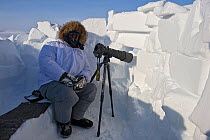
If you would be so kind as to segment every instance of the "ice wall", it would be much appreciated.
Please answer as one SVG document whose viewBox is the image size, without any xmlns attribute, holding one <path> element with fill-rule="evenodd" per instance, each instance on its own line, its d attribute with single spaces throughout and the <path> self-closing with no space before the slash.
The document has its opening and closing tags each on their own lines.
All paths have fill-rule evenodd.
<svg viewBox="0 0 210 140">
<path fill-rule="evenodd" d="M 206 100 L 209 87 L 209 78 L 208 80 L 210 64 L 209 60 L 210 58 L 210 41 L 209 37 L 210 31 L 209 11 L 210 7 L 208 0 L 196 0 L 192 5 L 182 6 L 169 2 L 162 1 L 150 3 L 137 9 L 137 11 L 118 13 L 114 11 L 109 12 L 108 24 L 104 18 L 93 18 L 82 21 L 82 23 L 88 31 L 88 38 L 85 46 L 89 49 L 85 49 L 93 72 L 96 68 L 96 59 L 92 54 L 94 47 L 97 43 L 102 43 L 118 50 L 123 50 L 134 54 L 134 58 L 132 63 L 127 64 L 115 58 L 111 58 L 111 75 L 115 87 L 122 86 L 120 92 L 116 87 L 115 91 L 118 97 L 114 97 L 116 101 L 116 110 L 121 113 L 123 119 L 126 119 L 126 124 L 122 125 L 128 127 L 133 136 L 132 139 L 153 139 L 157 140 L 168 139 L 174 140 L 179 139 L 188 140 L 192 139 L 199 140 L 208 138 L 209 123 L 205 123 L 205 118 L 197 114 L 204 113 L 199 109 L 209 105 Z M 30 90 L 36 89 L 38 65 L 37 58 L 40 50 L 43 44 L 49 41 L 56 40 L 59 26 L 45 21 L 43 22 L 38 22 L 38 28 L 32 28 L 29 34 L 20 34 L 15 37 L 12 36 L 7 40 L 0 39 L 0 45 L 2 52 L 2 57 L 13 57 L 7 61 L 1 61 L 1 71 L 2 77 L 14 79 L 14 75 L 19 75 L 24 72 L 24 78 L 21 80 L 24 91 L 19 91 L 13 90 L 15 94 L 20 94 L 22 99 L 24 93 L 28 94 Z M 127 82 L 130 86 L 127 94 Z M 9 68 L 9 74 L 5 74 L 8 70 Z M 12 69 L 15 69 L 14 73 L 12 73 Z M 9 100 L 12 95 L 8 95 Z M 7 54 L 3 53 L 10 50 Z M 7 97 L 4 96 L 5 102 Z M 20 82 L 16 85 L 21 85 Z"/>
<path fill-rule="evenodd" d="M 118 48 L 118 46 L 133 53 L 136 62 L 125 66 L 129 67 L 130 80 L 131 84 L 128 95 L 136 98 L 139 102 L 144 102 L 152 106 L 152 111 L 156 113 L 159 119 L 168 121 L 160 123 L 170 127 L 168 128 L 174 133 L 168 133 L 168 137 L 166 139 L 173 136 L 173 139 L 193 139 L 193 135 L 198 133 L 195 124 L 191 122 L 188 118 L 192 112 L 202 94 L 205 87 L 209 72 L 210 65 L 209 28 L 210 23 L 209 18 L 209 2 L 202 0 L 197 0 L 190 6 L 182 6 L 169 2 L 161 1 L 148 3 L 147 5 L 138 8 L 139 11 L 118 13 L 114 11 L 109 12 L 107 36 L 111 39 L 111 46 Z M 147 135 L 135 131 L 143 131 L 143 128 L 137 128 L 137 125 L 141 127 L 145 127 L 145 125 L 151 125 L 155 128 L 159 120 L 151 118 L 154 124 L 140 121 L 134 122 L 130 121 L 131 126 L 137 134 L 139 136 L 145 139 L 148 139 Z M 157 132 L 168 131 L 161 129 L 161 125 L 155 130 L 150 129 L 152 130 L 152 135 L 157 134 L 156 139 L 161 139 L 161 136 Z M 137 105 L 144 110 L 145 106 L 141 103 Z M 138 104 L 136 100 L 130 102 L 135 106 Z M 136 88 L 139 88 L 138 93 L 131 92 Z M 140 119 L 145 115 L 140 113 L 139 115 Z M 139 112 L 138 108 L 133 110 Z"/>
</svg>

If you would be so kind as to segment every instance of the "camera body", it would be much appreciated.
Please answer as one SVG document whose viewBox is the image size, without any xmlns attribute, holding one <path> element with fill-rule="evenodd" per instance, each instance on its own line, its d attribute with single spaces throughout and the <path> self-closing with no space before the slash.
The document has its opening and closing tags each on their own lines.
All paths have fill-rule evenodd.
<svg viewBox="0 0 210 140">
<path fill-rule="evenodd" d="M 102 56 L 103 55 L 110 58 L 113 57 L 114 57 L 121 60 L 122 61 L 129 63 L 131 62 L 133 58 L 133 54 L 123 51 L 112 49 L 108 47 L 110 46 L 107 46 L 107 47 L 100 43 L 96 44 L 96 45 L 93 52 L 94 56 L 98 58 L 101 58 Z"/>
</svg>

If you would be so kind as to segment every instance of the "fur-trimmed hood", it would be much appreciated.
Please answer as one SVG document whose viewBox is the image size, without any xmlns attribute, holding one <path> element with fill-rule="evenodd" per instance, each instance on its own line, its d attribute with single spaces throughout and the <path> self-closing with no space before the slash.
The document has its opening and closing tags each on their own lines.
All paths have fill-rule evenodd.
<svg viewBox="0 0 210 140">
<path fill-rule="evenodd" d="M 85 28 L 80 22 L 76 21 L 70 21 L 72 22 L 68 22 L 63 25 L 60 29 L 59 31 L 58 38 L 63 41 L 64 41 L 63 36 L 65 34 L 69 32 L 69 31 L 73 31 L 73 30 L 77 31 L 80 35 L 81 36 L 80 39 L 80 43 L 84 45 L 86 42 L 87 36 L 87 32 Z"/>
</svg>

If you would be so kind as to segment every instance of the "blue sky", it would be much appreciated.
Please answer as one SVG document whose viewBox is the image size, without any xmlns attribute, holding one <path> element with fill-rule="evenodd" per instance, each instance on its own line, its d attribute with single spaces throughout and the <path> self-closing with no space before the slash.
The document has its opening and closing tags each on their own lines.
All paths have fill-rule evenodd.
<svg viewBox="0 0 210 140">
<path fill-rule="evenodd" d="M 108 18 L 108 11 L 113 10 L 119 12 L 136 11 L 137 8 L 150 2 L 159 1 L 157 0 L 0 0 L 0 31 L 22 31 L 29 32 L 32 27 L 37 27 L 36 22 L 46 20 L 55 23 L 62 24 L 68 21 L 75 20 L 80 21 L 84 20 L 88 18 Z M 166 0 L 176 3 L 180 5 L 185 5 L 192 4 L 195 0 Z"/>
</svg>

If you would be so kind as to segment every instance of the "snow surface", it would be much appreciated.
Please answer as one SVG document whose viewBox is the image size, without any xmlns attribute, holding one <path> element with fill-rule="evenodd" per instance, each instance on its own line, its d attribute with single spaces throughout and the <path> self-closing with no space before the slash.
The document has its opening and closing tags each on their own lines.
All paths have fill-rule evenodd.
<svg viewBox="0 0 210 140">
<path fill-rule="evenodd" d="M 104 18 L 94 18 L 88 19 L 82 22 L 88 32 L 88 38 L 85 48 L 93 73 L 96 69 L 96 59 L 92 53 L 95 45 L 99 42 L 109 46 L 114 49 L 127 51 L 134 55 L 133 61 L 128 64 L 112 57 L 110 64 L 112 83 L 115 118 L 111 117 L 111 111 L 107 82 L 105 88 L 105 95 L 100 138 L 96 137 L 100 98 L 101 82 L 94 81 L 98 88 L 97 96 L 84 116 L 94 121 L 94 126 L 89 129 L 84 129 L 73 126 L 73 133 L 69 139 L 80 140 L 86 139 L 91 140 L 97 139 L 104 140 L 126 140 L 130 139 L 135 140 L 203 140 L 210 139 L 209 134 L 209 96 L 209 80 L 210 58 L 209 27 L 210 23 L 209 18 L 209 7 L 208 0 L 196 0 L 191 6 L 180 6 L 172 3 L 161 1 L 149 4 L 139 8 L 138 11 L 118 13 L 113 10 L 108 13 L 108 24 Z M 18 106 L 21 102 L 25 102 L 23 96 L 28 95 L 35 89 L 37 89 L 38 58 L 39 52 L 43 45 L 48 41 L 57 40 L 57 36 L 59 25 L 51 23 L 47 21 L 37 22 L 38 27 L 33 28 L 29 34 L 16 34 L 7 41 L 4 35 L 0 41 L 0 108 L 0 115 L 1 115 Z M 52 106 L 47 111 L 38 118 L 27 120 L 17 131 L 11 138 L 13 140 L 44 139 L 61 139 L 57 133 L 56 124 L 53 118 Z"/>
<path fill-rule="evenodd" d="M 47 37 L 44 33 L 35 28 L 34 29 L 33 27 L 29 33 L 28 40 L 30 41 L 39 42 L 43 42 Z"/>
<path fill-rule="evenodd" d="M 177 13 L 184 13 L 188 11 L 189 9 L 184 7 L 171 2 L 166 2 L 161 12 L 160 16 L 168 16 L 173 15 Z"/>
<path fill-rule="evenodd" d="M 164 1 L 150 2 L 147 4 L 143 6 L 137 8 L 138 11 L 147 13 L 148 12 L 153 10 L 154 8 L 163 6 L 165 3 L 165 1 L 163 0 Z"/>
</svg>

